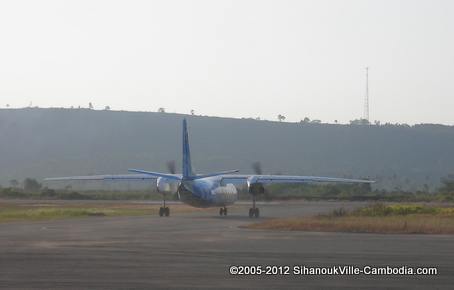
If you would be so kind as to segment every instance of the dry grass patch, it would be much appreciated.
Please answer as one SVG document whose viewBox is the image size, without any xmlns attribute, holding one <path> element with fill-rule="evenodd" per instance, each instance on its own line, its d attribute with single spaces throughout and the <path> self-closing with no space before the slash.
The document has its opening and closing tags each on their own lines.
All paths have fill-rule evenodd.
<svg viewBox="0 0 454 290">
<path fill-rule="evenodd" d="M 327 215 L 322 215 L 304 218 L 293 218 L 275 219 L 269 220 L 259 223 L 248 225 L 247 228 L 260 229 L 302 231 L 337 232 L 376 233 L 405 234 L 454 234 L 454 208 L 433 207 L 418 205 L 389 205 L 378 204 L 369 206 L 350 212 L 343 210 L 337 210 Z"/>
</svg>

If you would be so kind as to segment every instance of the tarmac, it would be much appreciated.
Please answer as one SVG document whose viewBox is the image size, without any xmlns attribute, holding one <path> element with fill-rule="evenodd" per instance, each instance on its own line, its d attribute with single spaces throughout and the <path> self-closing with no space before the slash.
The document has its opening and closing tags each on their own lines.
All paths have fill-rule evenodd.
<svg viewBox="0 0 454 290">
<path fill-rule="evenodd" d="M 402 235 L 252 230 L 241 227 L 257 220 L 247 217 L 249 203 L 242 203 L 229 209 L 229 216 L 221 217 L 216 214 L 217 210 L 176 214 L 169 217 L 150 216 L 130 217 L 94 217 L 38 222 L 14 222 L 0 224 L 0 288 L 5 289 L 166 289 L 171 288 L 194 289 L 338 289 L 452 289 L 454 282 L 454 235 Z M 361 267 L 366 265 L 377 266 L 437 267 L 438 275 L 429 276 L 411 275 L 293 275 L 293 266 L 299 265 L 308 267 L 346 265 Z M 351 202 L 289 202 L 260 203 L 262 219 L 278 217 L 311 215 L 326 212 L 338 207 L 351 208 L 362 204 Z M 231 275 L 228 268 L 233 265 L 290 266 L 290 275 Z"/>
</svg>

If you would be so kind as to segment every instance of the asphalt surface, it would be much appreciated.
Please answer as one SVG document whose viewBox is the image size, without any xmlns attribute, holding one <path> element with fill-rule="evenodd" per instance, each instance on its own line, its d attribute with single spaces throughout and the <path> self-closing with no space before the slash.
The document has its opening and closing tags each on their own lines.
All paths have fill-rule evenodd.
<svg viewBox="0 0 454 290">
<path fill-rule="evenodd" d="M 146 289 L 169 288 L 202 289 L 256 289 L 271 288 L 280 289 L 331 288 L 424 289 L 452 289 L 454 282 L 454 235 L 392 235 L 273 231 L 251 230 L 239 227 L 252 222 L 247 216 L 248 204 L 240 205 L 230 209 L 228 217 L 219 217 L 212 211 L 181 214 L 162 219 L 154 216 L 132 217 L 94 217 L 42 222 L 17 222 L 0 224 L 0 289 Z M 385 266 L 437 266 L 439 273 L 435 276 L 307 276 L 295 275 L 269 276 L 233 276 L 229 274 L 229 265 L 296 265 L 319 266 L 347 265 L 362 266 L 366 265 Z M 349 208 L 360 204 L 356 203 L 320 202 L 261 204 L 262 218 L 307 215 L 327 211 L 341 206 Z"/>
</svg>

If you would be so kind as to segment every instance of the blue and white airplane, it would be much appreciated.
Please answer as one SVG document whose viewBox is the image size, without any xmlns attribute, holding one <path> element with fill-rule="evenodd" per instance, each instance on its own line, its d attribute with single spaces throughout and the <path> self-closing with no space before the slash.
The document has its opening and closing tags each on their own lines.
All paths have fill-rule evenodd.
<svg viewBox="0 0 454 290">
<path fill-rule="evenodd" d="M 245 175 L 235 174 L 240 170 L 233 170 L 204 174 L 195 174 L 192 169 L 186 118 L 183 121 L 183 135 L 182 137 L 183 151 L 182 174 L 172 174 L 155 172 L 138 169 L 127 170 L 136 174 L 112 175 L 76 176 L 70 177 L 46 178 L 45 181 L 88 180 L 137 180 L 156 179 L 157 189 L 163 196 L 163 205 L 160 209 L 159 216 L 170 216 L 170 210 L 165 203 L 165 198 L 167 194 L 177 194 L 180 201 L 195 207 L 220 207 L 219 215 L 227 215 L 227 206 L 235 203 L 238 199 L 238 191 L 236 186 L 240 185 L 247 186 L 249 192 L 252 198 L 252 208 L 249 209 L 249 217 L 259 217 L 259 208 L 256 207 L 256 200 L 257 196 L 264 193 L 264 185 L 274 183 L 301 183 L 324 182 L 351 183 L 373 183 L 374 181 L 367 180 L 309 176 L 265 175 L 260 174 L 250 175 Z"/>
</svg>

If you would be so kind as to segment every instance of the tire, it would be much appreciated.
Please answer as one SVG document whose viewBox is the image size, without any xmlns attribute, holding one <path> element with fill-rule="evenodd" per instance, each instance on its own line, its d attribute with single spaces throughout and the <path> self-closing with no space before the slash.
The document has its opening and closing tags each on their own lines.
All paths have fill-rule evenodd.
<svg viewBox="0 0 454 290">
<path fill-rule="evenodd" d="M 165 216 L 168 217 L 170 215 L 170 211 L 169 207 L 167 207 L 163 210 L 165 211 Z"/>
<path fill-rule="evenodd" d="M 227 209 L 226 207 L 223 211 L 224 216 L 227 216 Z"/>
<path fill-rule="evenodd" d="M 160 207 L 159 212 L 159 216 L 162 217 L 164 213 L 164 211 L 163 207 Z"/>
<path fill-rule="evenodd" d="M 220 217 L 221 216 L 225 213 L 224 212 L 223 208 L 220 208 L 219 213 Z"/>
<path fill-rule="evenodd" d="M 256 207 L 255 212 L 254 214 L 255 218 L 259 218 L 260 213 L 259 212 L 259 208 L 257 208 Z"/>
<path fill-rule="evenodd" d="M 254 210 L 255 209 L 251 208 L 249 210 L 249 216 L 251 219 L 254 215 Z"/>
</svg>

